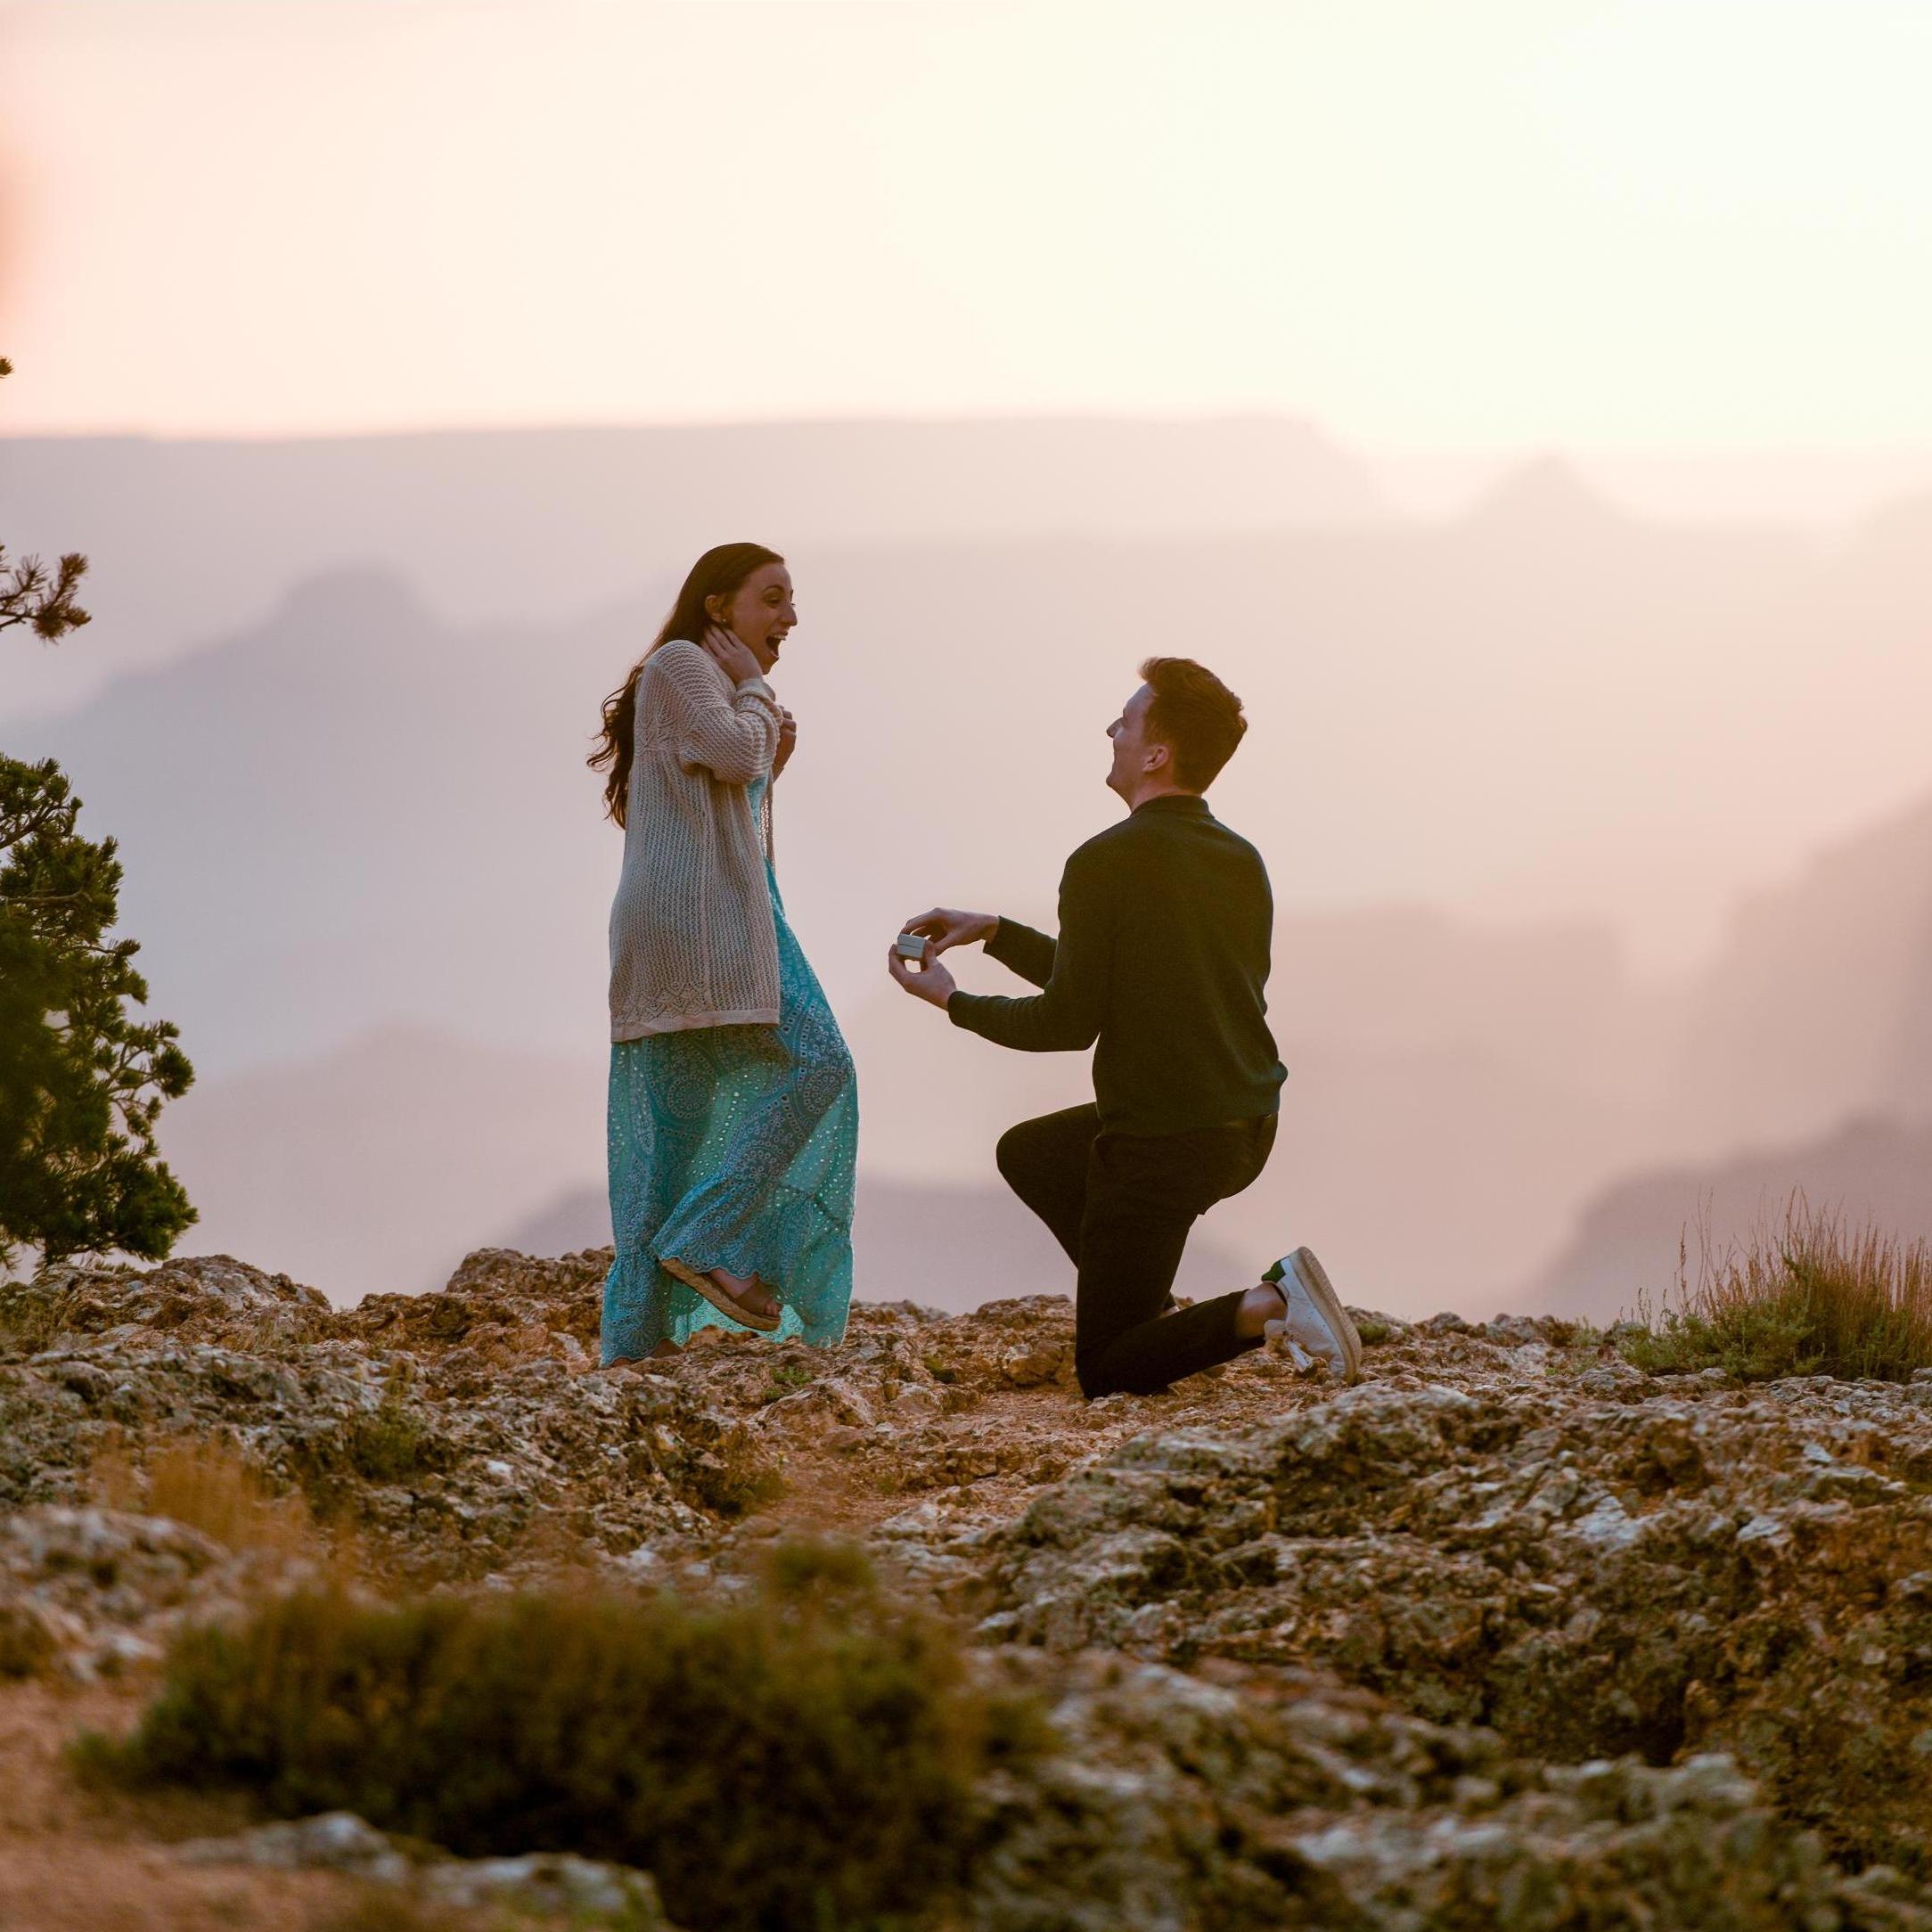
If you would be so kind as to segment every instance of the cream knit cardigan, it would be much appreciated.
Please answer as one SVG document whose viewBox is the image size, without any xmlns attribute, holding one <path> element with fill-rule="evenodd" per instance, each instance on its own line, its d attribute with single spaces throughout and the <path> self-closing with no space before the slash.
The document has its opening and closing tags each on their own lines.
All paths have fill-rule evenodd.
<svg viewBox="0 0 1932 1932">
<path fill-rule="evenodd" d="M 780 715 L 774 692 L 760 677 L 735 685 L 708 651 L 695 643 L 673 639 L 649 655 L 636 686 L 634 753 L 628 782 L 623 864 L 610 922 L 611 1037 L 618 1043 L 665 1032 L 738 1024 L 777 1025 L 780 1002 L 776 931 L 765 870 L 768 850 L 746 788 L 771 769 L 780 734 Z"/>
</svg>

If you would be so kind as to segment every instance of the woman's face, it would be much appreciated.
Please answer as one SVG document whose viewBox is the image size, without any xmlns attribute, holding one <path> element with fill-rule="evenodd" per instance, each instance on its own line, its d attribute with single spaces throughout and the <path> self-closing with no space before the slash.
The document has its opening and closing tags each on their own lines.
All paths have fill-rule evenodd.
<svg viewBox="0 0 1932 1932">
<path fill-rule="evenodd" d="M 790 572 L 782 561 L 764 565 L 751 574 L 730 598 L 715 597 L 707 601 L 712 617 L 732 631 L 757 656 L 766 672 L 776 664 L 783 641 L 798 621 Z"/>
</svg>

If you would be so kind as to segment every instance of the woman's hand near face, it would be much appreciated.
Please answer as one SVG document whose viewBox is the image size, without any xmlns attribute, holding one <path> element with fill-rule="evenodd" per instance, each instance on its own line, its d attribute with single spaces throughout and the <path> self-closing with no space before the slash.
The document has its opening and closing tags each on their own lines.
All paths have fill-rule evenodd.
<svg viewBox="0 0 1932 1932">
<path fill-rule="evenodd" d="M 764 669 L 757 655 L 732 632 L 714 624 L 707 628 L 703 644 L 735 685 L 764 676 Z"/>
<path fill-rule="evenodd" d="M 784 770 L 790 758 L 797 741 L 797 724 L 793 715 L 782 705 L 779 708 L 781 722 L 780 734 L 773 765 L 773 774 L 774 778 Z"/>
</svg>

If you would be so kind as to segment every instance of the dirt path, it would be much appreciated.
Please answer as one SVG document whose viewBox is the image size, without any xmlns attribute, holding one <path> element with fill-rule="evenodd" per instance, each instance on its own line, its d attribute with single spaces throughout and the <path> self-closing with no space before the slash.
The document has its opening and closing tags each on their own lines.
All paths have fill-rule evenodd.
<svg viewBox="0 0 1932 1932">
<path fill-rule="evenodd" d="M 140 1804 L 95 1797 L 78 1787 L 61 1756 L 68 1742 L 85 1729 L 118 1730 L 131 1723 L 141 1699 L 126 1690 L 67 1690 L 29 1682 L 0 1689 L 0 1921 L 5 1932 L 202 1932 L 223 1927 L 288 1928 L 288 1932 L 334 1932 L 380 1922 L 357 1916 L 367 1897 L 364 1886 L 335 1876 L 187 1866 L 175 1860 L 170 1846 L 184 1838 L 227 1833 L 242 1821 L 239 1809 L 221 1803 L 182 1798 Z"/>
</svg>

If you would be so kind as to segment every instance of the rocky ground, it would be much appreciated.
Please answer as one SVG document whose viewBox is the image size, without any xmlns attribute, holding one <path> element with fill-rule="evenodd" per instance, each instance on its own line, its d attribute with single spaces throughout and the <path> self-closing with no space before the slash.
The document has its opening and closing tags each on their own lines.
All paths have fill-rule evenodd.
<svg viewBox="0 0 1932 1932">
<path fill-rule="evenodd" d="M 938 1604 L 975 1633 L 984 1668 L 1034 1682 L 1052 1705 L 1058 1748 L 986 1791 L 992 1850 L 949 1922 L 998 1932 L 1069 1928 L 1792 1927 L 1932 1928 L 1932 1386 L 1650 1377 L 1559 1322 L 1372 1322 L 1366 1381 L 1342 1391 L 1259 1355 L 1158 1397 L 1081 1402 L 1072 1386 L 1068 1303 L 1036 1296 L 950 1319 L 906 1305 L 860 1306 L 837 1350 L 719 1337 L 651 1370 L 595 1368 L 600 1255 L 549 1262 L 485 1250 L 438 1294 L 332 1310 L 316 1291 L 223 1258 L 136 1270 L 61 1267 L 0 1290 L 0 1766 L 12 1799 L 0 1821 L 0 1927 L 381 1926 L 405 1894 L 453 1926 L 537 1919 L 662 1924 L 643 1877 L 557 1861 L 422 1862 L 347 1820 L 266 1832 L 242 1815 L 88 1797 L 61 1766 L 65 1736 L 131 1718 L 171 1631 L 324 1564 L 351 1564 L 375 1588 L 486 1586 L 587 1564 L 617 1583 L 729 1584 L 774 1537 L 804 1527 L 863 1539 L 896 1590 Z M 233 1537 L 147 1511 L 166 1459 L 210 1441 L 229 1445 L 287 1504 L 286 1535 Z"/>
</svg>

